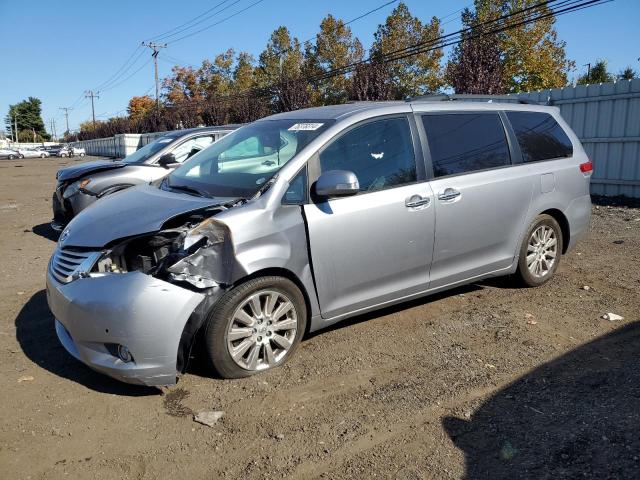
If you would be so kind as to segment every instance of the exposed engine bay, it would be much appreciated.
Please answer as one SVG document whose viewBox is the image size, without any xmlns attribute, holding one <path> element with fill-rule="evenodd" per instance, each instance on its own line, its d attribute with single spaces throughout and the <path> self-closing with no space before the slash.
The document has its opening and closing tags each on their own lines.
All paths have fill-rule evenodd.
<svg viewBox="0 0 640 480">
<path fill-rule="evenodd" d="M 181 284 L 186 287 L 200 289 L 229 285 L 234 271 L 234 261 L 232 241 L 230 231 L 224 223 L 216 221 L 214 216 L 228 207 L 217 206 L 182 215 L 170 220 L 163 225 L 163 229 L 155 233 L 129 238 L 119 242 L 105 250 L 102 256 L 95 265 L 92 273 L 122 273 L 138 271 L 172 283 Z"/>
</svg>

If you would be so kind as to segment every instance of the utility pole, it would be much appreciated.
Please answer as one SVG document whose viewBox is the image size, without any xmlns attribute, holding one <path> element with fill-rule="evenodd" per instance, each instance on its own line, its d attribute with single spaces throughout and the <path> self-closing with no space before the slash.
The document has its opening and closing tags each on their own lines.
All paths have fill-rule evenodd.
<svg viewBox="0 0 640 480">
<path fill-rule="evenodd" d="M 591 63 L 586 63 L 588 64 L 584 64 L 583 66 L 587 66 L 588 67 L 587 80 L 588 78 L 590 82 L 591 76 L 590 78 Z"/>
<path fill-rule="evenodd" d="M 18 137 L 17 120 L 17 113 L 14 113 L 14 122 L 15 142 L 18 143 Z"/>
<path fill-rule="evenodd" d="M 50 129 L 52 136 L 53 141 L 56 141 L 56 136 L 57 138 L 56 131 L 56 123 L 54 118 L 50 119 Z"/>
<path fill-rule="evenodd" d="M 96 126 L 95 116 L 94 99 L 95 98 L 99 98 L 99 92 L 95 92 L 91 90 L 89 90 L 85 92 L 85 98 L 91 98 L 92 112 L 93 126 L 94 130 Z"/>
<path fill-rule="evenodd" d="M 154 60 L 155 81 L 156 103 L 156 107 L 159 108 L 159 89 L 158 68 L 157 59 L 160 49 L 167 47 L 167 44 L 159 44 L 152 42 L 146 43 L 148 42 L 142 42 L 142 46 L 148 47 L 153 50 L 152 56 Z"/>
<path fill-rule="evenodd" d="M 65 113 L 64 113 L 66 121 L 66 132 L 69 132 L 69 123 L 68 121 L 69 115 L 68 111 L 73 109 L 70 107 L 59 107 L 59 109 L 64 110 Z"/>
</svg>

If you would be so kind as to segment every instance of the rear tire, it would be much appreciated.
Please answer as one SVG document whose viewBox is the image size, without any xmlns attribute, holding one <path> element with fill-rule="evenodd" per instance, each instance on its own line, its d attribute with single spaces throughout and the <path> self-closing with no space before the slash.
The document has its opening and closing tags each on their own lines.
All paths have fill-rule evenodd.
<svg viewBox="0 0 640 480">
<path fill-rule="evenodd" d="M 209 314 L 204 334 L 204 346 L 210 366 L 221 378 L 243 378 L 284 364 L 297 348 L 306 329 L 307 317 L 306 303 L 303 294 L 293 282 L 285 278 L 276 276 L 267 276 L 250 280 L 228 291 L 214 306 Z"/>
<path fill-rule="evenodd" d="M 533 221 L 524 238 L 520 250 L 516 276 L 520 283 L 527 287 L 535 287 L 543 284 L 550 280 L 557 268 L 561 258 L 563 249 L 563 242 L 562 231 L 559 224 L 551 215 L 541 214 Z"/>
</svg>

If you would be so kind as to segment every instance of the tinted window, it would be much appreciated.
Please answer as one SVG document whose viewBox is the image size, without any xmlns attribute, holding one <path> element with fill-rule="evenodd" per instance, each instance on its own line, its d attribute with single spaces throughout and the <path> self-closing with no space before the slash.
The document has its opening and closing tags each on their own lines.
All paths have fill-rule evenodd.
<svg viewBox="0 0 640 480">
<path fill-rule="evenodd" d="M 406 118 L 393 118 L 372 122 L 355 128 L 331 143 L 320 155 L 320 163 L 321 171 L 338 170 L 348 170 L 354 172 L 358 179 L 361 191 L 374 191 L 392 187 L 416 181 L 416 170 L 412 139 L 408 122 Z"/>
<path fill-rule="evenodd" d="M 504 129 L 499 115 L 492 113 L 450 114 L 426 115 L 422 117 L 423 122 L 427 135 L 435 177 L 450 175 L 503 166 L 510 164 L 510 157 Z"/>
<path fill-rule="evenodd" d="M 531 112 L 507 112 L 507 116 L 513 128 L 521 148 L 524 162 L 530 162 L 557 158 L 568 157 L 573 154 L 573 148 L 570 140 L 564 131 L 551 115 L 545 113 Z"/>
</svg>

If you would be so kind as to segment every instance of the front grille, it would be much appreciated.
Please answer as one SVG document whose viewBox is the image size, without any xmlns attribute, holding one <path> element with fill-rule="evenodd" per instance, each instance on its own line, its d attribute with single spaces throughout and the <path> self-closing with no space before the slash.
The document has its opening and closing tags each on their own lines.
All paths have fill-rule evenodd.
<svg viewBox="0 0 640 480">
<path fill-rule="evenodd" d="M 51 260 L 50 267 L 51 272 L 56 279 L 62 283 L 68 283 L 74 279 L 74 274 L 88 272 L 100 255 L 100 252 L 88 251 L 81 251 L 63 248 L 56 250 Z"/>
</svg>

